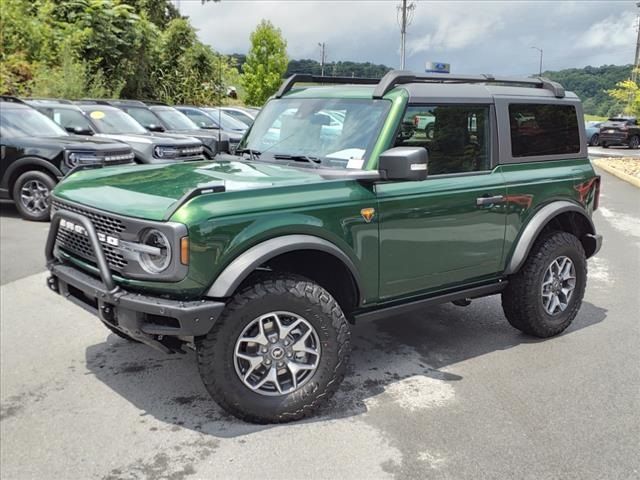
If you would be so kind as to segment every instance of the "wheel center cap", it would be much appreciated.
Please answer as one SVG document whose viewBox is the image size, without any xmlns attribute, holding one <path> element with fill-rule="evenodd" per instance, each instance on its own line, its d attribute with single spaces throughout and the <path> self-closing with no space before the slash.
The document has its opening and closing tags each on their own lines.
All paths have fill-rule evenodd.
<svg viewBox="0 0 640 480">
<path fill-rule="evenodd" d="M 281 347 L 277 346 L 271 350 L 271 356 L 275 359 L 277 360 L 282 358 L 283 357 L 285 353 L 283 349 Z"/>
</svg>

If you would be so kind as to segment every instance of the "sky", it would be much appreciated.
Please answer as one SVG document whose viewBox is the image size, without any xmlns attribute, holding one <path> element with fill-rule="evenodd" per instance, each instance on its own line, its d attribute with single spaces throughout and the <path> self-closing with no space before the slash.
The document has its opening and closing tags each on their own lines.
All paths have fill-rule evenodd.
<svg viewBox="0 0 640 480">
<path fill-rule="evenodd" d="M 531 46 L 543 49 L 543 69 L 548 70 L 609 64 L 623 65 L 633 63 L 636 41 L 636 17 L 640 10 L 634 1 L 458 1 L 436 1 L 416 0 L 414 12 L 407 36 L 407 70 L 424 71 L 426 61 L 450 62 L 452 73 L 468 74 L 485 73 L 522 75 L 537 73 L 540 53 Z M 400 68 L 400 31 L 397 16 L 398 0 L 289 0 L 281 1 L 259 0 L 228 0 L 202 5 L 200 0 L 174 1 L 197 29 L 200 39 L 222 53 L 246 53 L 250 46 L 249 34 L 262 19 L 267 19 L 280 29 L 288 44 L 287 51 L 291 59 L 310 58 L 320 60 L 319 42 L 326 42 L 327 61 L 367 61 Z"/>
</svg>

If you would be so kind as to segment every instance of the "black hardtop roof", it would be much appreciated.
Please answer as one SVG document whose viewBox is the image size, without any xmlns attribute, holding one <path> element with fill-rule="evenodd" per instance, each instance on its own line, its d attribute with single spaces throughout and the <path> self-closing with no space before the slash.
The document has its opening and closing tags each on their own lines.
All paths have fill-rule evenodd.
<svg viewBox="0 0 640 480">
<path fill-rule="evenodd" d="M 481 84 L 485 86 L 510 87 L 523 87 L 531 89 L 542 89 L 548 97 L 548 91 L 556 98 L 565 98 L 565 89 L 558 83 L 542 77 L 502 77 L 489 74 L 475 75 L 441 74 L 424 74 L 403 70 L 392 70 L 379 79 L 363 78 L 318 76 L 307 74 L 294 74 L 285 80 L 276 94 L 275 98 L 280 98 L 293 88 L 296 83 L 314 83 L 325 84 L 370 85 L 375 86 L 371 98 L 378 99 L 383 98 L 386 94 L 399 85 L 411 86 L 411 90 L 422 96 L 430 85 L 433 89 L 442 84 L 458 85 L 465 87 L 476 84 Z"/>
</svg>

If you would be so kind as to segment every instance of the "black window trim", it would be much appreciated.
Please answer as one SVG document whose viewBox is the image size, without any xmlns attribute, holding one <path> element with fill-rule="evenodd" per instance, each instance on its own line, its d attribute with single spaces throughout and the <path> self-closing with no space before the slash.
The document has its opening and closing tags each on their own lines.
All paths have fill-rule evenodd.
<svg viewBox="0 0 640 480">
<path fill-rule="evenodd" d="M 529 96 L 509 97 L 499 97 L 495 96 L 495 102 L 498 119 L 499 145 L 499 164 L 512 164 L 555 161 L 560 160 L 581 159 L 588 158 L 588 153 L 583 110 L 582 105 L 579 99 L 567 98 L 561 100 L 545 97 L 545 98 Z M 573 106 L 576 110 L 580 147 L 580 151 L 575 153 L 517 157 L 513 157 L 512 153 L 511 134 L 509 111 L 509 104 L 533 104 L 567 106 Z"/>
<path fill-rule="evenodd" d="M 401 129 L 402 123 L 409 108 L 416 107 L 460 106 L 479 107 L 489 107 L 489 124 L 490 132 L 489 153 L 490 163 L 489 168 L 475 171 L 435 174 L 428 174 L 426 180 L 433 179 L 463 177 L 492 174 L 495 170 L 499 163 L 499 149 L 496 108 L 494 104 L 488 99 L 482 99 L 482 101 L 474 101 L 470 99 L 463 99 L 453 100 L 448 101 L 424 102 L 407 102 L 393 137 L 393 144 L 394 146 Z"/>
</svg>

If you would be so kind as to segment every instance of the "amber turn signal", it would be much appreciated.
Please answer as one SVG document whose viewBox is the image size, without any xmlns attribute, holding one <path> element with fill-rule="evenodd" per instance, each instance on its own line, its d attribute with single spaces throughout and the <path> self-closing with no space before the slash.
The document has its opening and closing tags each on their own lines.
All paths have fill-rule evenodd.
<svg viewBox="0 0 640 480">
<path fill-rule="evenodd" d="M 182 264 L 184 265 L 188 265 L 189 261 L 189 237 L 182 237 L 180 243 L 180 259 Z"/>
</svg>

